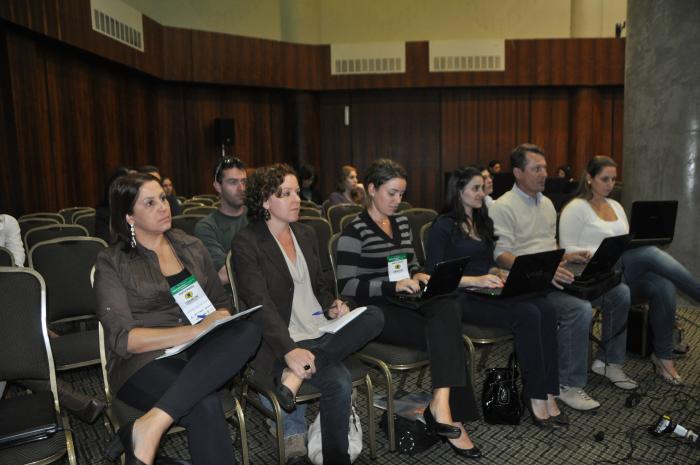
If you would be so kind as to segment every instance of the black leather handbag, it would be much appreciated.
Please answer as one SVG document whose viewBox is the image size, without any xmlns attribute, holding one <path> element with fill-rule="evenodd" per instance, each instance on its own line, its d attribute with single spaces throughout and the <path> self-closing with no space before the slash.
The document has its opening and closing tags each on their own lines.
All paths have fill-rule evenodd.
<svg viewBox="0 0 700 465">
<path fill-rule="evenodd" d="M 439 437 L 436 435 L 429 435 L 424 423 L 418 420 L 411 420 L 394 414 L 395 423 L 396 443 L 396 449 L 399 454 L 403 454 L 412 455 L 426 451 L 438 441 Z M 388 438 L 387 412 L 385 411 L 382 416 L 380 422 L 380 428 L 386 433 Z"/>
<path fill-rule="evenodd" d="M 519 369 L 515 353 L 511 353 L 508 363 L 508 367 L 504 368 L 493 368 L 486 370 L 486 374 L 482 392 L 482 408 L 485 421 L 490 424 L 500 424 L 515 425 L 519 424 L 523 411 L 523 407 L 520 400 L 518 385 L 517 380 L 519 376 Z"/>
</svg>

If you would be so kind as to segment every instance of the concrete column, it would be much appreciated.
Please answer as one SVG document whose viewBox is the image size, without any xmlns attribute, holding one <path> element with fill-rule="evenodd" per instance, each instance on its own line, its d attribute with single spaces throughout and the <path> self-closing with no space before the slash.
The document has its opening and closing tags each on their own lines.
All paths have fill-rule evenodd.
<svg viewBox="0 0 700 465">
<path fill-rule="evenodd" d="M 700 269 L 700 131 L 700 5 L 698 1 L 676 0 L 630 0 L 628 4 L 625 85 L 624 97 L 623 202 L 627 209 L 634 200 L 657 199 L 674 199 L 680 201 L 675 238 L 668 251 L 698 276 Z"/>
</svg>

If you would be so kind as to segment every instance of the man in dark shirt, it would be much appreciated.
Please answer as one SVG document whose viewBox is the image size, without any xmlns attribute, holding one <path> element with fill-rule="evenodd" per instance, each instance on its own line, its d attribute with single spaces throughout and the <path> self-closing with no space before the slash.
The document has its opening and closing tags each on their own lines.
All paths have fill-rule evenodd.
<svg viewBox="0 0 700 465">
<path fill-rule="evenodd" d="M 229 282 L 225 265 L 225 260 L 231 246 L 231 242 L 236 233 L 247 225 L 245 198 L 246 173 L 244 163 L 236 157 L 222 158 L 215 167 L 213 185 L 221 200 L 219 208 L 197 223 L 195 227 L 195 235 L 203 242 L 211 257 L 222 284 L 226 286 Z"/>
</svg>

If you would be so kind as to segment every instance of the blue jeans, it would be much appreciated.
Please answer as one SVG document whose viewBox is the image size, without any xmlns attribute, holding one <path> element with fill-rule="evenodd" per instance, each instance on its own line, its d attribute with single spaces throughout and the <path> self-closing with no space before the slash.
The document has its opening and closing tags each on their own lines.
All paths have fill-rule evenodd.
<svg viewBox="0 0 700 465">
<path fill-rule="evenodd" d="M 580 299 L 560 291 L 549 292 L 547 297 L 557 310 L 559 325 L 558 341 L 559 351 L 559 382 L 561 386 L 576 387 L 583 387 L 587 384 L 589 335 L 593 315 L 591 302 Z M 619 332 L 626 324 L 630 303 L 630 295 L 629 288 L 621 283 L 593 302 L 593 305 L 600 306 L 603 312 L 603 321 L 602 336 L 603 346 L 599 348 L 596 357 L 608 363 L 616 363 L 620 364 L 624 361 L 626 348 L 626 331 Z"/>
<path fill-rule="evenodd" d="M 306 434 L 307 430 L 307 424 L 305 416 L 307 405 L 303 403 L 297 405 L 296 409 L 289 413 L 283 410 L 282 409 L 283 431 L 283 436 L 285 439 L 292 436 L 302 434 Z M 259 398 L 264 407 L 272 410 L 272 405 L 268 398 L 261 394 L 260 393 Z"/>
<path fill-rule="evenodd" d="M 640 303 L 648 301 L 650 310 L 649 315 L 651 325 L 653 329 L 653 345 L 655 354 L 660 358 L 667 359 L 671 357 L 673 348 L 672 337 L 676 311 L 676 287 L 700 303 L 700 281 L 695 277 L 681 264 L 667 253 L 653 246 L 646 246 L 630 249 L 624 252 L 621 259 L 625 280 L 631 289 L 633 302 Z"/>
</svg>

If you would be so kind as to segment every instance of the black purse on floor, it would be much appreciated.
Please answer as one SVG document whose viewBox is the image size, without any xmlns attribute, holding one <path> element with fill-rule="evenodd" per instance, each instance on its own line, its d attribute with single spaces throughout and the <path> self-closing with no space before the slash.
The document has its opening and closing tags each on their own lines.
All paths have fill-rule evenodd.
<svg viewBox="0 0 700 465">
<path fill-rule="evenodd" d="M 485 421 L 490 424 L 519 425 L 523 411 L 523 407 L 520 400 L 517 380 L 519 376 L 519 369 L 515 353 L 514 352 L 509 356 L 508 367 L 504 368 L 495 368 L 487 369 L 482 392 L 482 408 Z"/>
</svg>

